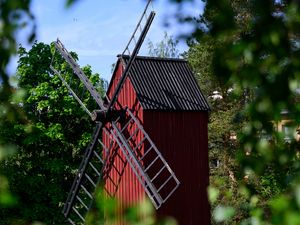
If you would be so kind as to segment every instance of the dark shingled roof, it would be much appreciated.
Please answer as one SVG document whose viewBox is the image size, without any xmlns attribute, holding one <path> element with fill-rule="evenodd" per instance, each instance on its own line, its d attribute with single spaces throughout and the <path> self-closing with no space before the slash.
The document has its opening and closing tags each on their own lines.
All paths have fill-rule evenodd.
<svg viewBox="0 0 300 225">
<path fill-rule="evenodd" d="M 131 69 L 129 76 L 135 90 L 140 103 L 145 110 L 197 110 L 206 111 L 210 110 L 209 106 L 197 83 L 191 70 L 188 65 L 187 61 L 182 59 L 159 58 L 155 57 L 145 57 L 137 56 Z M 126 64 L 129 60 L 129 56 L 122 56 L 123 62 Z"/>
</svg>

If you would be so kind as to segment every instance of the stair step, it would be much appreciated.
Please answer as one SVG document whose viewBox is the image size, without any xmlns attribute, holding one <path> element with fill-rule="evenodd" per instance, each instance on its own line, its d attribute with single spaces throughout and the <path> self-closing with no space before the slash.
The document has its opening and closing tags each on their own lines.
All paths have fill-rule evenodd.
<svg viewBox="0 0 300 225">
<path fill-rule="evenodd" d="M 85 173 L 86 178 L 88 179 L 93 186 L 95 188 L 96 188 L 96 184 L 94 182 L 90 177 L 89 175 Z"/>
<path fill-rule="evenodd" d="M 146 137 L 143 137 L 141 141 L 134 147 L 133 152 L 137 150 L 144 142 L 146 139 Z"/>
<path fill-rule="evenodd" d="M 141 162 L 145 157 L 151 150 L 153 148 L 152 144 L 143 155 L 140 159 Z"/>
<path fill-rule="evenodd" d="M 158 189 L 157 191 L 159 192 L 173 177 L 171 175 Z"/>
<path fill-rule="evenodd" d="M 85 220 L 83 216 L 81 215 L 75 207 L 72 207 L 73 210 L 82 221 L 85 222 Z"/>
<path fill-rule="evenodd" d="M 102 159 L 96 152 L 97 151 L 93 151 L 93 153 L 102 164 L 104 163 Z"/>
<path fill-rule="evenodd" d="M 128 137 L 126 141 L 128 142 L 134 135 L 136 135 L 139 130 L 139 128 L 136 128 L 138 129 L 134 129 L 136 130 L 131 134 L 129 138 Z"/>
<path fill-rule="evenodd" d="M 145 170 L 143 171 L 146 172 L 150 169 L 148 168 L 151 168 L 152 165 L 158 160 L 159 156 L 158 156 L 150 163 L 150 166 L 149 164 Z"/>
<path fill-rule="evenodd" d="M 132 119 L 130 119 L 123 127 L 121 130 L 122 133 L 125 129 L 127 129 L 127 127 L 132 121 Z"/>
<path fill-rule="evenodd" d="M 91 199 L 93 199 L 93 197 L 83 185 L 81 184 L 80 186 Z"/>
<path fill-rule="evenodd" d="M 152 183 L 161 173 L 161 172 L 167 167 L 163 166 L 151 180 Z"/>
<path fill-rule="evenodd" d="M 68 222 L 72 224 L 72 225 L 76 225 L 74 221 L 69 218 L 68 217 Z"/>
<path fill-rule="evenodd" d="M 89 209 L 87 206 L 82 200 L 79 196 L 76 196 L 77 200 L 82 204 L 80 205 L 83 205 L 85 209 L 86 207 L 86 210 L 90 210 Z"/>
<path fill-rule="evenodd" d="M 102 175 L 101 174 L 90 161 L 89 164 L 94 171 L 95 171 L 98 176 Z"/>
</svg>

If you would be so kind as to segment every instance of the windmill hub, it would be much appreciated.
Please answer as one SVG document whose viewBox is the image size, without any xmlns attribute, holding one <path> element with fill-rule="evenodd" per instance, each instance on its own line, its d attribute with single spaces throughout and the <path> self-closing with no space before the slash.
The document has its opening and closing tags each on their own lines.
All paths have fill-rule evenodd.
<svg viewBox="0 0 300 225">
<path fill-rule="evenodd" d="M 105 123 L 116 119 L 120 117 L 121 118 L 123 118 L 125 114 L 124 111 L 125 110 L 109 110 L 111 111 L 105 110 L 93 110 L 91 114 L 91 117 L 92 121 L 96 122 L 100 122 Z"/>
<path fill-rule="evenodd" d="M 91 117 L 92 121 L 98 121 L 103 122 L 107 120 L 107 111 L 105 110 L 94 110 L 93 112 L 92 110 Z"/>
</svg>

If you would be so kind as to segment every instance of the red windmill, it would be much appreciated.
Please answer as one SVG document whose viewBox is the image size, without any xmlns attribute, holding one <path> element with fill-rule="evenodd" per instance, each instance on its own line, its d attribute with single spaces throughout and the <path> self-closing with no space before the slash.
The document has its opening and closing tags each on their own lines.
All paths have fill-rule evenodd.
<svg viewBox="0 0 300 225">
<path fill-rule="evenodd" d="M 155 15 L 153 11 L 148 14 L 149 1 L 137 26 L 130 40 L 123 53 L 119 56 L 104 101 L 100 96 L 72 57 L 58 39 L 55 43 L 56 48 L 73 70 L 75 75 L 72 82 L 77 79 L 93 98 L 100 108 L 92 111 L 79 96 L 83 90 L 74 90 L 68 80 L 51 66 L 51 68 L 60 78 L 69 91 L 96 124 L 95 130 L 90 144 L 86 150 L 84 157 L 72 186 L 64 208 L 63 213 L 71 224 L 84 224 L 86 214 L 92 206 L 93 194 L 98 183 L 102 181 L 107 194 L 118 199 L 120 209 L 132 205 L 147 197 L 151 200 L 159 215 L 174 216 L 181 225 L 189 225 L 210 224 L 209 206 L 206 193 L 209 178 L 207 129 L 209 105 L 201 92 L 193 75 L 186 61 L 181 59 L 168 59 L 136 56 L 149 29 Z M 129 51 L 130 45 L 134 45 L 133 52 Z"/>
</svg>

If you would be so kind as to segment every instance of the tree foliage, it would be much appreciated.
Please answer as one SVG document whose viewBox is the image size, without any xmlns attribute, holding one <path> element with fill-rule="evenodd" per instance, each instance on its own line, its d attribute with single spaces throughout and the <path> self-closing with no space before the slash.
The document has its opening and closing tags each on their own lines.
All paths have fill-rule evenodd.
<svg viewBox="0 0 300 225">
<path fill-rule="evenodd" d="M 235 160 L 238 166 L 235 175 L 237 179 L 237 192 L 229 191 L 229 198 L 224 202 L 224 196 L 220 195 L 215 199 L 219 205 L 214 212 L 215 219 L 219 222 L 227 221 L 229 225 L 234 223 L 243 224 L 299 224 L 300 220 L 298 212 L 300 208 L 299 200 L 299 142 L 285 143 L 283 134 L 272 125 L 282 119 L 282 111 L 288 109 L 293 126 L 297 126 L 300 121 L 300 112 L 299 103 L 296 99 L 299 79 L 299 23 L 300 9 L 297 1 L 229 1 L 225 0 L 219 1 L 207 0 L 204 13 L 200 20 L 202 25 L 196 27 L 195 32 L 198 41 L 203 44 L 208 37 L 212 37 L 212 42 L 217 44 L 212 53 L 212 73 L 226 85 L 233 85 L 233 95 L 239 97 L 250 96 L 244 100 L 245 105 L 238 114 L 245 118 L 245 122 L 238 136 L 239 144 L 239 149 L 236 153 Z M 237 217 L 240 208 L 234 205 L 234 198 L 239 195 L 244 197 L 244 213 L 242 217 Z M 221 193 L 214 188 L 215 196 Z M 265 140 L 264 136 L 273 137 Z M 223 114 L 221 118 L 227 118 Z"/>
<path fill-rule="evenodd" d="M 221 45 L 221 41 L 217 42 L 208 34 L 199 42 L 195 41 L 190 43 L 190 47 L 186 55 L 189 62 L 193 69 L 201 89 L 207 97 L 211 107 L 210 117 L 209 115 L 208 133 L 210 173 L 210 177 L 211 191 L 216 191 L 213 193 L 218 193 L 218 197 L 212 202 L 212 211 L 222 209 L 218 206 L 221 204 L 226 204 L 229 200 L 236 209 L 237 207 L 235 218 L 241 218 L 244 214 L 244 198 L 240 195 L 232 195 L 232 193 L 237 192 L 238 184 L 236 173 L 238 166 L 235 157 L 238 151 L 239 143 L 236 137 L 237 133 L 241 131 L 242 126 L 246 119 L 238 113 L 244 108 L 245 96 L 237 96 L 232 92 L 233 88 L 232 84 L 224 83 L 222 79 L 215 75 L 213 69 L 213 54 L 216 48 Z"/>
<path fill-rule="evenodd" d="M 171 36 L 168 36 L 167 32 L 164 32 L 164 39 L 159 42 L 155 44 L 149 40 L 148 41 L 148 52 L 149 56 L 155 57 L 168 58 L 179 58 L 179 51 L 177 47 L 179 41 L 175 39 Z"/>
<path fill-rule="evenodd" d="M 17 52 L 17 34 L 25 28 L 29 29 L 27 36 L 28 43 L 30 43 L 34 40 L 36 31 L 36 25 L 34 16 L 31 11 L 31 0 L 2 0 L 0 3 L 0 58 L 0 80 L 1 84 L 0 91 L 0 127 L 12 127 L 12 124 L 17 120 L 21 120 L 24 124 L 24 114 L 16 104 L 11 104 L 14 102 L 19 101 L 22 96 L 22 90 L 15 91 L 10 84 L 9 77 L 12 74 L 8 74 L 7 69 L 8 64 L 12 58 Z M 9 184 L 6 177 L 5 178 L 0 170 L 0 207 L 10 206 L 16 203 L 16 200 L 9 190 Z M 12 154 L 16 151 L 15 145 L 12 139 L 6 137 L 9 135 L 0 135 L 0 161 Z M 0 130 L 1 134 L 5 134 L 4 130 Z M 68 1 L 70 6 L 74 0 L 72 1 Z"/>
<path fill-rule="evenodd" d="M 9 81 L 9 77 L 7 73 L 7 66 L 11 58 L 16 52 L 16 33 L 22 28 L 31 23 L 32 30 L 28 37 L 30 42 L 34 37 L 35 27 L 34 19 L 30 11 L 30 0 L 28 1 L 17 0 L 15 1 L 4 0 L 0 2 L 0 79 L 1 84 L 0 91 L 0 127 L 9 127 L 14 120 L 21 116 L 21 114 L 15 106 L 10 102 L 19 98 L 19 92 L 13 93 Z M 6 207 L 15 205 L 16 201 L 15 196 L 12 195 L 9 189 L 9 184 L 7 179 L 0 170 L 0 207 Z M 15 152 L 15 146 L 8 139 L 3 137 L 3 129 L 0 132 L 0 161 L 7 157 Z"/>
<path fill-rule="evenodd" d="M 83 151 L 89 141 L 94 126 L 84 111 L 79 109 L 78 104 L 68 92 L 59 79 L 50 69 L 50 64 L 52 59 L 51 46 L 35 42 L 32 48 L 28 51 L 21 47 L 19 51 L 20 56 L 17 75 L 19 84 L 15 91 L 22 90 L 24 98 L 14 103 L 24 114 L 23 121 L 15 121 L 1 127 L 2 134 L 9 142 L 14 143 L 18 148 L 18 152 L 1 164 L 1 168 L 9 181 L 13 194 L 18 197 L 19 204 L 13 208 L 0 211 L 1 224 L 15 224 L 17 219 L 28 222 L 37 221 L 42 221 L 46 224 L 65 224 L 61 209 L 75 176 L 76 169 L 80 163 Z M 60 56 L 56 54 L 52 63 L 57 70 L 65 68 L 64 72 L 67 77 L 75 76 Z M 103 83 L 98 74 L 93 74 L 89 65 L 83 68 L 85 73 L 103 93 Z M 90 99 L 86 99 L 87 101 L 94 102 Z"/>
<path fill-rule="evenodd" d="M 29 42 L 33 41 L 35 36 L 35 27 L 34 18 L 30 10 L 30 0 L 22 1 L 24 0 L 19 0 L 13 1 L 5 0 L 0 2 L 0 44 L 1 42 L 0 52 L 1 58 L 0 77 L 4 85 L 4 87 L 9 85 L 8 76 L 6 72 L 6 67 L 12 55 L 16 53 L 16 41 L 15 36 L 17 31 L 27 26 L 27 27 L 31 25 L 31 31 L 28 37 Z M 1 91 L 7 91 L 5 88 Z"/>
</svg>

